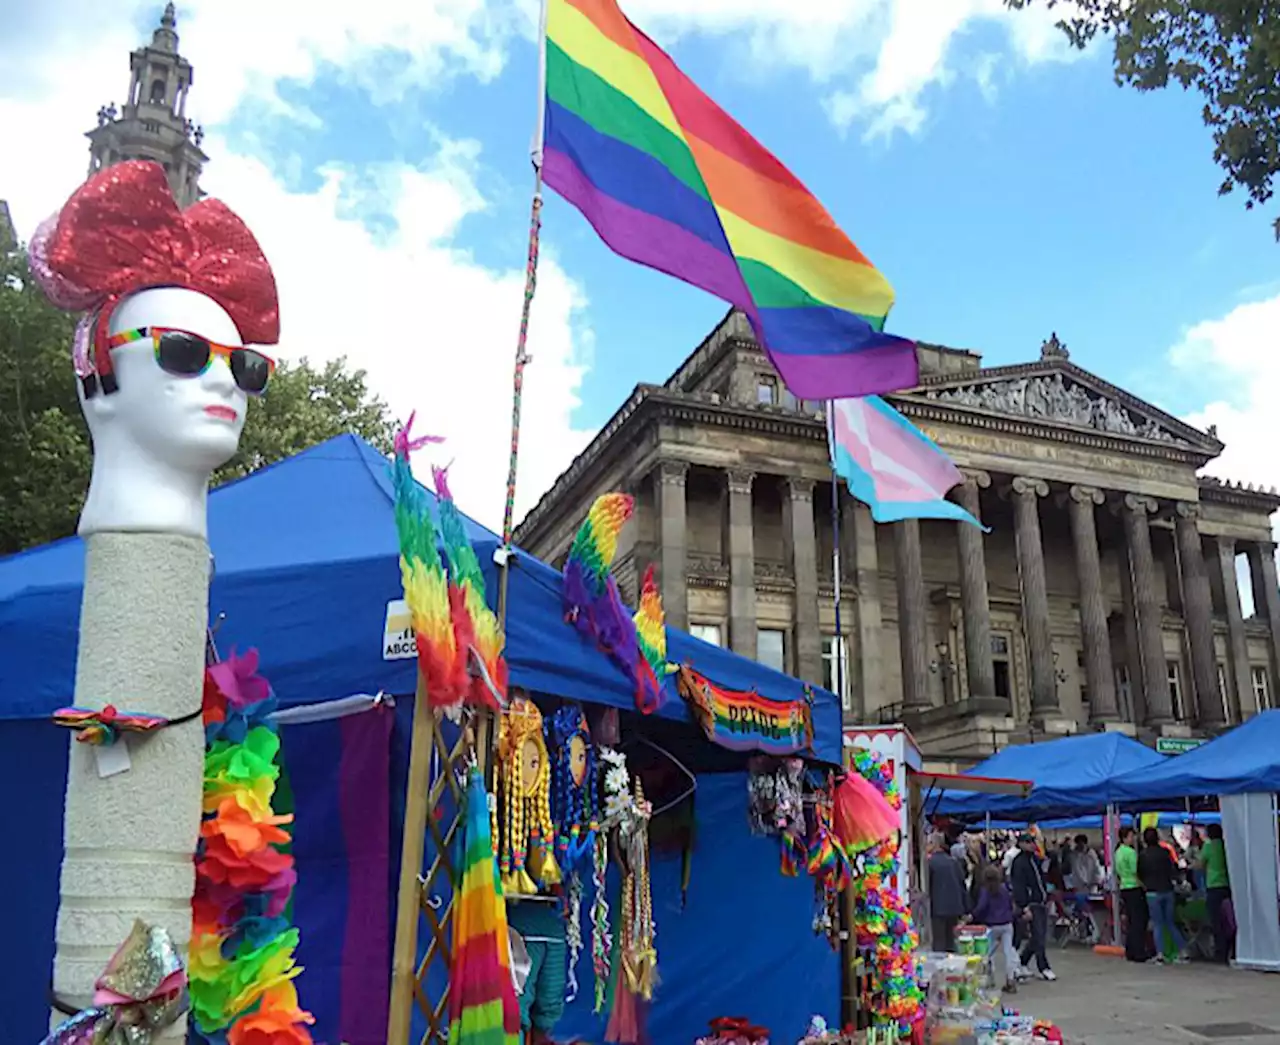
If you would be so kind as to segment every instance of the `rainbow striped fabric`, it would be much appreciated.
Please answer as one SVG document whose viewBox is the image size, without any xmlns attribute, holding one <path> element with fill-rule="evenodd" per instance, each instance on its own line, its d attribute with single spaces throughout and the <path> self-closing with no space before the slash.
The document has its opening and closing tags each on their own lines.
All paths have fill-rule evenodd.
<svg viewBox="0 0 1280 1045">
<path fill-rule="evenodd" d="M 665 53 L 626 19 L 614 0 L 547 0 L 543 175 L 545 182 L 580 210 L 614 252 L 695 285 L 743 311 L 788 388 L 799 398 L 820 399 L 888 392 L 916 385 L 918 377 L 914 343 L 882 332 L 895 295 L 889 283 L 836 224 L 819 202 L 781 163 L 686 77 Z"/>
<path fill-rule="evenodd" d="M 911 518 L 952 519 L 982 527 L 981 523 L 963 508 L 945 498 L 948 491 L 963 481 L 962 474 L 949 457 L 923 432 L 876 395 L 854 399 L 836 399 L 828 404 L 828 432 L 833 470 L 847 482 L 851 496 L 868 505 L 875 522 L 889 523 Z"/>
</svg>

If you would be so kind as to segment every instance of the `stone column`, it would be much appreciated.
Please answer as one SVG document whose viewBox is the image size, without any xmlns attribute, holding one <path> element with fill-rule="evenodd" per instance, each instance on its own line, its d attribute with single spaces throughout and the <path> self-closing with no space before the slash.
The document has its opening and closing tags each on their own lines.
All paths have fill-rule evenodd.
<svg viewBox="0 0 1280 1045">
<path fill-rule="evenodd" d="M 813 501 L 814 480 L 792 477 L 787 480 L 789 495 L 787 504 L 788 540 L 790 547 L 795 588 L 794 635 L 796 654 L 796 669 L 798 677 L 818 685 L 822 684 L 822 641 L 819 620 L 816 534 Z"/>
<path fill-rule="evenodd" d="M 1280 682 L 1280 591 L 1278 587 L 1274 542 L 1251 542 L 1246 549 L 1250 566 L 1255 605 L 1255 615 L 1268 623 L 1271 637 L 1271 668 L 1270 679 L 1272 700 L 1276 699 L 1277 686 Z"/>
<path fill-rule="evenodd" d="M 1098 722 L 1114 722 L 1120 717 L 1114 677 L 1107 620 L 1107 610 L 1103 593 L 1094 509 L 1105 500 L 1100 489 L 1074 484 L 1069 491 L 1069 509 L 1079 587 L 1081 629 L 1084 650 L 1091 719 Z"/>
<path fill-rule="evenodd" d="M 1212 622 L 1212 606 L 1209 584 L 1197 522 L 1200 510 L 1196 503 L 1178 502 L 1175 511 L 1175 532 L 1181 569 L 1183 614 L 1188 635 L 1199 724 L 1211 727 L 1225 725 L 1226 719 L 1224 700 L 1219 688 Z"/>
<path fill-rule="evenodd" d="M 1230 671 L 1235 693 L 1233 708 L 1236 722 L 1243 719 L 1247 695 L 1252 700 L 1252 678 L 1244 626 L 1237 571 L 1235 538 L 1220 535 L 1216 540 L 1217 564 L 1221 579 L 1224 606 L 1227 620 Z"/>
<path fill-rule="evenodd" d="M 1143 668 L 1141 642 L 1139 635 L 1137 609 L 1132 578 L 1131 555 L 1127 545 L 1118 549 L 1118 568 L 1121 592 L 1123 621 L 1124 661 L 1129 680 L 1128 707 L 1122 707 L 1122 711 L 1135 726 L 1146 721 L 1145 684 L 1145 673 Z"/>
<path fill-rule="evenodd" d="M 992 699 L 996 696 L 992 655 L 989 598 L 983 531 L 964 522 L 957 524 L 957 541 L 959 560 L 961 600 L 969 698 Z M 979 491 L 990 486 L 992 477 L 986 472 L 964 472 L 964 482 L 954 490 L 957 502 L 976 519 L 981 520 Z"/>
<path fill-rule="evenodd" d="M 1123 497 L 1122 512 L 1132 578 L 1139 644 L 1144 680 L 1144 695 L 1147 723 L 1151 725 L 1171 724 L 1175 718 L 1162 638 L 1162 612 L 1159 604 L 1155 580 L 1155 567 L 1150 539 L 1149 516 L 1156 508 L 1156 503 L 1152 498 L 1129 493 Z"/>
<path fill-rule="evenodd" d="M 1031 708 L 1033 715 L 1057 715 L 1060 711 L 1057 694 L 1044 561 L 1038 512 L 1038 500 L 1048 494 L 1048 485 L 1041 479 L 1020 477 L 1013 480 L 1012 487 L 1015 521 L 1015 533 L 1025 633 L 1028 641 L 1031 676 Z"/>
<path fill-rule="evenodd" d="M 728 543 L 730 575 L 730 644 L 733 651 L 754 660 L 757 655 L 757 628 L 754 565 L 754 547 L 752 497 L 753 471 L 731 470 L 727 474 L 728 496 Z"/>
<path fill-rule="evenodd" d="M 857 592 L 856 605 L 851 608 L 856 615 L 857 627 L 856 657 L 848 658 L 852 676 L 852 711 L 856 721 L 867 722 L 869 706 L 872 701 L 884 703 L 884 683 L 882 655 L 883 634 L 877 535 L 877 528 L 868 507 L 852 498 L 846 491 L 841 490 L 842 547 L 850 549 L 852 574 Z M 844 538 L 846 533 L 851 537 L 846 545 Z"/>
<path fill-rule="evenodd" d="M 919 522 L 914 518 L 893 524 L 898 606 L 898 627 L 900 643 L 903 704 L 909 709 L 930 707 L 931 703 L 928 691 L 929 665 L 926 592 L 924 584 Z"/>
<path fill-rule="evenodd" d="M 687 567 L 687 532 L 686 484 L 689 465 L 685 461 L 661 461 L 656 472 L 659 520 L 658 533 L 659 541 L 660 587 L 667 624 L 677 629 L 688 630 Z"/>
</svg>

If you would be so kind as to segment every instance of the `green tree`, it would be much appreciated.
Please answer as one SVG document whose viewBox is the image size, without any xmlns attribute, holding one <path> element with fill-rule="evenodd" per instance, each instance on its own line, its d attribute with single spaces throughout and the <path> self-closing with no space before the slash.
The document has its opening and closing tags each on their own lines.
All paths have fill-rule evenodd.
<svg viewBox="0 0 1280 1045">
<path fill-rule="evenodd" d="M 77 318 L 51 307 L 31 277 L 24 250 L 0 247 L 0 555 L 73 534 L 87 486 L 92 457 L 88 431 L 78 405 L 70 362 L 70 347 Z M 350 370 L 342 358 L 317 368 L 303 361 L 278 366 L 267 395 L 252 404 L 236 457 L 214 475 L 215 484 L 239 477 L 344 432 L 357 433 L 385 452 L 390 450 L 394 424 L 384 401 L 369 393 L 364 370 Z"/>
<path fill-rule="evenodd" d="M 1205 99 L 1201 116 L 1213 134 L 1215 160 L 1225 173 L 1218 192 L 1224 195 L 1239 187 L 1245 192 L 1247 209 L 1271 199 L 1274 179 L 1280 168 L 1280 4 L 1275 0 L 1005 0 L 1009 7 L 1018 10 L 1040 1 L 1050 8 L 1067 3 L 1073 12 L 1058 23 L 1073 45 L 1082 49 L 1102 33 L 1114 40 L 1114 68 L 1116 83 L 1145 91 L 1165 88 L 1172 82 L 1199 93 Z M 1275 222 L 1276 237 L 1280 240 L 1280 217 Z"/>
</svg>

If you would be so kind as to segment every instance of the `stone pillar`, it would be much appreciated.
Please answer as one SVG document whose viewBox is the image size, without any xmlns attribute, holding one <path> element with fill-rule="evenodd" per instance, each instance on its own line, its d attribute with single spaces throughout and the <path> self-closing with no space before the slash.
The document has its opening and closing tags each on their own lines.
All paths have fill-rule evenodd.
<svg viewBox="0 0 1280 1045">
<path fill-rule="evenodd" d="M 992 656 L 989 600 L 983 531 L 962 521 L 957 528 L 961 600 L 969 698 L 993 699 L 995 695 L 994 670 Z M 979 472 L 964 472 L 964 482 L 955 489 L 955 499 L 970 515 L 981 521 L 979 490 L 991 486 L 990 474 Z"/>
<path fill-rule="evenodd" d="M 1246 549 L 1249 561 L 1255 602 L 1255 615 L 1268 623 L 1271 637 L 1271 665 L 1270 680 L 1272 700 L 1276 699 L 1277 686 L 1280 682 L 1280 591 L 1278 587 L 1274 542 L 1251 542 Z"/>
<path fill-rule="evenodd" d="M 1162 638 L 1162 612 L 1158 599 L 1155 578 L 1155 567 L 1150 539 L 1149 516 L 1156 508 L 1156 503 L 1152 498 L 1128 493 L 1123 499 L 1122 513 L 1131 570 L 1140 654 L 1142 661 L 1147 724 L 1155 726 L 1172 723 L 1175 718 Z"/>
<path fill-rule="evenodd" d="M 70 739 L 60 904 L 52 985 L 58 996 L 78 1008 L 89 1005 L 97 978 L 138 918 L 166 929 L 185 958 L 191 935 L 195 853 L 200 821 L 204 735 L 198 718 L 138 740 L 122 736 L 115 743 L 127 745 L 130 769 L 102 779 L 96 766 L 101 749 Z M 99 710 L 108 704 L 178 720 L 199 710 L 202 703 L 210 558 L 207 541 L 177 534 L 97 532 L 85 537 L 85 568 L 74 704 Z M 185 1041 L 186 1023 L 183 1019 L 155 1039 L 164 1042 Z"/>
<path fill-rule="evenodd" d="M 730 576 L 730 645 L 733 651 L 754 660 L 757 655 L 757 625 L 754 568 L 754 545 L 752 499 L 753 472 L 741 470 L 730 470 L 727 474 L 728 496 L 728 545 Z"/>
<path fill-rule="evenodd" d="M 841 512 L 842 548 L 850 548 L 852 573 L 857 593 L 856 605 L 850 608 L 856 613 L 857 635 L 857 657 L 850 659 L 850 669 L 853 676 L 852 711 L 856 721 L 867 722 L 870 703 L 884 703 L 884 683 L 882 655 L 883 634 L 877 535 L 877 529 L 868 507 L 852 498 L 846 491 L 841 490 Z M 846 533 L 851 537 L 847 544 L 843 538 Z"/>
<path fill-rule="evenodd" d="M 1031 674 L 1031 709 L 1033 716 L 1056 716 L 1060 711 L 1057 694 L 1057 683 L 1054 665 L 1046 580 L 1037 501 L 1048 494 L 1048 485 L 1041 479 L 1020 477 L 1014 479 L 1011 487 L 1014 507 L 1016 543 L 1024 625 L 1028 643 Z"/>
<path fill-rule="evenodd" d="M 819 620 L 816 534 L 813 501 L 814 480 L 792 477 L 787 482 L 789 493 L 786 509 L 788 532 L 795 588 L 794 635 L 796 654 L 796 670 L 798 677 L 818 685 L 822 684 L 822 641 Z"/>
<path fill-rule="evenodd" d="M 657 470 L 657 492 L 660 586 L 667 625 L 682 630 L 688 630 L 687 566 L 687 532 L 686 484 L 689 465 L 685 461 L 661 461 Z"/>
<path fill-rule="evenodd" d="M 1145 679 L 1138 625 L 1137 607 L 1132 578 L 1131 555 L 1127 545 L 1118 549 L 1118 567 L 1122 602 L 1124 653 L 1124 661 L 1129 680 L 1128 706 L 1121 709 L 1135 725 L 1146 722 Z"/>
<path fill-rule="evenodd" d="M 1106 605 L 1103 593 L 1094 509 L 1105 500 L 1102 492 L 1096 488 L 1074 485 L 1069 489 L 1069 505 L 1079 589 L 1081 630 L 1084 650 L 1091 719 L 1097 722 L 1114 722 L 1120 718 L 1111 654 Z"/>
<path fill-rule="evenodd" d="M 1252 700 L 1252 676 L 1247 647 L 1236 566 L 1235 538 L 1220 535 L 1216 540 L 1217 565 L 1221 580 L 1224 606 L 1228 628 L 1229 669 L 1234 687 L 1235 697 L 1233 705 L 1235 721 L 1243 720 L 1247 697 Z"/>
<path fill-rule="evenodd" d="M 1201 725 L 1212 727 L 1225 725 L 1227 720 L 1224 698 L 1219 689 L 1213 631 L 1211 597 L 1200 534 L 1197 525 L 1200 509 L 1196 503 L 1180 502 L 1175 507 L 1175 532 L 1181 571 L 1183 613 L 1188 636 L 1197 710 L 1197 720 Z"/>
<path fill-rule="evenodd" d="M 919 522 L 914 518 L 893 524 L 898 606 L 898 627 L 900 643 L 903 704 L 908 709 L 928 708 L 931 704 L 928 689 L 929 665 L 926 592 L 924 584 Z"/>
</svg>

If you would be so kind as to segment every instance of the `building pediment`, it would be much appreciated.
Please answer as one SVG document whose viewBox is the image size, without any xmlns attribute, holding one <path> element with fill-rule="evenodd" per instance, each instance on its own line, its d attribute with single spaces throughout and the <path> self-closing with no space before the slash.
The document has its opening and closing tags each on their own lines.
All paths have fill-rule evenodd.
<svg viewBox="0 0 1280 1045">
<path fill-rule="evenodd" d="M 1070 362 L 1061 348 L 1061 354 L 1047 350 L 1038 362 L 926 378 L 919 387 L 901 395 L 906 401 L 926 401 L 968 413 L 1013 418 L 1075 430 L 1099 432 L 1115 438 L 1168 445 L 1216 457 L 1224 447 L 1214 434 L 1201 432 L 1151 404 L 1116 387 Z"/>
</svg>

